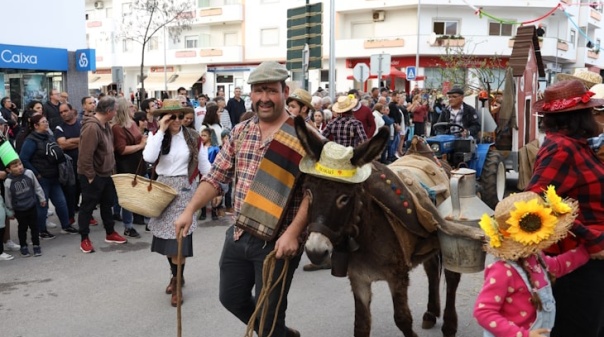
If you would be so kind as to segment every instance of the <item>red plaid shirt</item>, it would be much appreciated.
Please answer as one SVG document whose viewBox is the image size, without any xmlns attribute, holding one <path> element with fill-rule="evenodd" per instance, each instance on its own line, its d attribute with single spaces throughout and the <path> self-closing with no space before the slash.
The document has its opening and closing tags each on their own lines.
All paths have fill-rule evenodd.
<svg viewBox="0 0 604 337">
<path fill-rule="evenodd" d="M 326 138 L 346 147 L 350 146 L 355 147 L 365 142 L 368 138 L 364 130 L 362 123 L 353 116 L 348 113 L 336 118 L 328 124 L 322 132 L 322 135 Z"/>
<path fill-rule="evenodd" d="M 604 250 L 604 165 L 597 157 L 588 145 L 587 140 L 574 138 L 558 133 L 548 133 L 543 144 L 539 150 L 536 161 L 532 178 L 526 190 L 542 194 L 548 185 L 553 185 L 558 195 L 575 199 L 579 202 L 579 213 L 572 230 L 578 237 L 570 235 L 556 245 L 551 247 L 547 252 L 554 253 L 561 253 L 574 247 L 583 242 L 590 253 L 594 253 Z"/>
<path fill-rule="evenodd" d="M 236 125 L 231 132 L 231 138 L 229 142 L 224 143 L 213 164 L 210 173 L 200 180 L 211 184 L 219 191 L 221 191 L 219 183 L 228 184 L 236 177 L 235 185 L 233 194 L 234 198 L 234 218 L 236 219 L 240 212 L 245 197 L 250 188 L 258 170 L 260 163 L 264 157 L 273 138 L 271 137 L 262 141 L 260 130 L 258 123 L 258 118 L 256 115 L 254 118 Z M 292 193 L 295 193 L 289 208 L 286 211 L 286 217 L 280 232 L 279 237 L 293 220 L 299 208 L 303 198 L 303 192 L 298 181 L 298 188 Z M 235 234 L 235 239 L 238 239 L 242 232 L 242 229 L 236 227 Z"/>
</svg>

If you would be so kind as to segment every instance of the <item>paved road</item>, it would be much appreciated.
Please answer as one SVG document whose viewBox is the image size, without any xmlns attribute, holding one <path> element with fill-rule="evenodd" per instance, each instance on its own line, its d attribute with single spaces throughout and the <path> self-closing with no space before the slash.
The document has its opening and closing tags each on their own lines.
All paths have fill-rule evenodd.
<svg viewBox="0 0 604 337">
<path fill-rule="evenodd" d="M 91 236 L 97 252 L 85 255 L 78 248 L 79 236 L 58 234 L 56 239 L 42 242 L 43 257 L 17 258 L 11 261 L 0 261 L 0 337 L 125 336 L 176 336 L 176 310 L 169 305 L 170 296 L 163 293 L 170 277 L 167 261 L 163 256 L 150 252 L 151 234 L 145 234 L 142 225 L 136 228 L 143 231 L 143 237 L 122 245 L 111 245 L 104 242 L 104 233 L 101 226 L 91 227 Z M 205 221 L 194 234 L 194 256 L 186 264 L 183 313 L 183 336 L 231 337 L 244 335 L 245 326 L 228 313 L 218 302 L 218 261 L 227 223 L 226 218 L 216 221 Z M 288 324 L 300 330 L 303 336 L 352 337 L 354 315 L 352 294 L 347 279 L 331 277 L 329 271 L 303 272 L 300 267 L 296 273 L 289 299 Z M 482 273 L 464 275 L 458 292 L 459 336 L 481 336 L 481 331 L 471 316 L 474 300 L 482 282 Z M 372 337 L 403 336 L 393 322 L 393 310 L 386 283 L 376 283 L 374 287 Z M 412 272 L 412 285 L 409 292 L 410 304 L 418 335 L 429 337 L 443 336 L 440 332 L 441 321 L 431 330 L 421 330 L 419 325 L 427 301 L 425 276 L 421 268 Z M 116 228 L 123 230 L 122 223 L 117 223 Z M 309 262 L 305 256 L 300 264 Z M 12 237 L 16 239 L 15 224 Z M 58 222 L 53 215 L 52 220 Z"/>
</svg>

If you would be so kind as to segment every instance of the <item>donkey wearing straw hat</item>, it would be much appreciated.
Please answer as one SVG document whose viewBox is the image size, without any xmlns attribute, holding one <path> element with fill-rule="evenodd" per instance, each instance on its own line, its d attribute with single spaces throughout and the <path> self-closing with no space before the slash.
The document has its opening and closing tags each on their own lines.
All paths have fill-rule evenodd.
<svg viewBox="0 0 604 337">
<path fill-rule="evenodd" d="M 371 283 L 380 280 L 388 282 L 394 306 L 394 318 L 397 326 L 406 337 L 418 337 L 412 328 L 412 318 L 408 303 L 409 270 L 423 262 L 429 281 L 429 303 L 423 317 L 422 328 L 432 328 L 440 314 L 439 283 L 440 275 L 439 246 L 436 234 L 436 228 L 477 239 L 482 235 L 471 229 L 451 229 L 456 226 L 440 218 L 427 192 L 411 175 L 402 179 L 386 166 L 372 160 L 382 152 L 389 136 L 387 129 L 383 128 L 370 140 L 353 149 L 326 140 L 307 128 L 303 119 L 295 118 L 296 131 L 307 154 L 300 163 L 300 170 L 306 174 L 304 189 L 311 199 L 309 210 L 309 238 L 305 246 L 307 255 L 312 262 L 318 264 L 331 255 L 332 273 L 336 276 L 348 276 L 351 284 L 355 303 L 354 337 L 369 337 L 371 328 Z M 456 290 L 460 280 L 460 274 L 445 270 L 445 278 L 447 282 L 447 294 L 442 331 L 444 336 L 455 336 L 457 329 L 457 316 L 455 308 Z"/>
</svg>

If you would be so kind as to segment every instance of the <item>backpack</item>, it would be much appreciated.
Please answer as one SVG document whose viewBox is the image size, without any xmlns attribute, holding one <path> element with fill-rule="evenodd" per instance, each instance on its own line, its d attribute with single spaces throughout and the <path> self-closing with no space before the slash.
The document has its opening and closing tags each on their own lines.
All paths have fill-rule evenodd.
<svg viewBox="0 0 604 337">
<path fill-rule="evenodd" d="M 73 159 L 69 155 L 65 154 L 64 155 L 65 160 L 58 164 L 59 177 L 59 181 L 61 185 L 66 186 L 72 186 L 76 184 L 76 179 L 73 167 Z"/>
</svg>

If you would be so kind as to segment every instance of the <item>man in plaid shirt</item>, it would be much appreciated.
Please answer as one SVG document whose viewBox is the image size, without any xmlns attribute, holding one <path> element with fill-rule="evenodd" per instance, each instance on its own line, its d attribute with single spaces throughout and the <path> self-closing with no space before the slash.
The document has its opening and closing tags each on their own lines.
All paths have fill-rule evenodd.
<svg viewBox="0 0 604 337">
<path fill-rule="evenodd" d="M 231 134 L 231 141 L 224 144 L 213 165 L 211 172 L 203 178 L 192 200 L 175 223 L 176 233 L 183 227 L 186 234 L 191 224 L 195 212 L 219 194 L 220 188 L 219 183 L 229 183 L 235 178 L 234 212 L 236 218 L 240 213 L 243 202 L 252 185 L 265 154 L 275 134 L 290 117 L 285 107 L 285 101 L 289 94 L 289 89 L 285 83 L 288 73 L 285 67 L 275 62 L 264 62 L 250 74 L 248 81 L 251 86 L 251 98 L 257 115 L 248 121 L 237 124 Z M 285 221 L 276 240 L 267 242 L 238 227 L 232 226 L 228 229 L 220 262 L 220 300 L 223 306 L 243 322 L 247 324 L 255 309 L 256 301 L 263 287 L 261 281 L 264 258 L 275 249 L 277 259 L 290 258 L 290 267 L 285 279 L 285 289 L 283 301 L 278 310 L 277 322 L 272 337 L 300 337 L 300 332 L 285 326 L 285 313 L 287 306 L 287 296 L 294 272 L 299 263 L 302 251 L 300 244 L 303 240 L 307 224 L 308 198 L 304 198 L 301 189 L 295 189 L 292 201 L 285 210 Z M 276 291 L 269 296 L 269 309 L 265 319 L 265 331 L 257 334 L 267 336 L 271 328 L 280 293 Z M 279 275 L 283 266 L 283 260 L 277 260 L 275 275 Z M 251 295 L 252 287 L 255 291 L 255 296 Z M 258 321 L 255 325 L 257 331 Z"/>
<path fill-rule="evenodd" d="M 357 106 L 358 101 L 353 94 L 346 96 L 340 96 L 337 101 L 332 107 L 332 112 L 341 114 L 326 126 L 322 133 L 324 137 L 346 147 L 350 146 L 355 147 L 368 140 L 368 138 L 364 130 L 362 123 L 354 117 L 352 111 Z"/>
<path fill-rule="evenodd" d="M 591 254 L 592 260 L 575 271 L 556 280 L 553 291 L 556 302 L 556 318 L 551 337 L 572 336 L 601 336 L 604 329 L 604 244 L 604 204 L 602 200 L 604 193 L 604 166 L 588 144 L 588 138 L 596 136 L 599 132 L 599 126 L 592 114 L 592 107 L 604 105 L 604 99 L 590 98 L 594 93 L 587 91 L 582 83 L 576 80 L 558 82 L 545 90 L 543 99 L 534 103 L 533 110 L 544 114 L 542 124 L 546 131 L 546 138 L 537 155 L 532 178 L 526 189 L 540 194 L 551 185 L 555 187 L 557 194 L 564 198 L 570 197 L 578 201 L 579 205 L 578 215 L 572 229 L 574 235 L 569 235 L 546 251 L 551 254 L 561 254 L 582 244 Z"/>
</svg>

